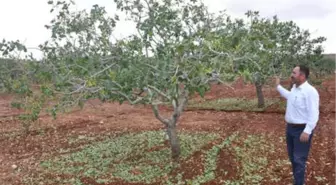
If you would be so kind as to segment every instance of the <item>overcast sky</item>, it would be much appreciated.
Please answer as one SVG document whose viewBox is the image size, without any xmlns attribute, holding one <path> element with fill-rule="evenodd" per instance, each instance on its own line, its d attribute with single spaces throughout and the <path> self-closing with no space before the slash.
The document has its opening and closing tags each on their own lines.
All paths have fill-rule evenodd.
<svg viewBox="0 0 336 185">
<path fill-rule="evenodd" d="M 245 12 L 250 9 L 260 11 L 261 16 L 269 16 L 278 15 L 280 20 L 292 20 L 305 29 L 309 29 L 313 36 L 325 36 L 328 40 L 324 43 L 325 53 L 336 53 L 336 31 L 335 27 L 336 13 L 336 0 L 204 0 L 205 4 L 208 5 L 211 11 L 215 12 L 226 9 L 229 14 L 235 17 L 243 17 Z M 23 41 L 29 47 L 36 47 L 49 38 L 49 32 L 43 27 L 53 18 L 49 12 L 50 8 L 47 4 L 47 0 L 2 0 L 0 3 L 0 21 L 1 25 L 0 32 L 0 39 L 4 38 L 8 40 L 18 40 Z M 78 9 L 89 8 L 94 4 L 105 6 L 108 11 L 114 14 L 114 5 L 113 0 L 75 0 Z M 132 25 L 125 23 L 118 23 L 115 37 L 125 36 L 133 32 Z"/>
</svg>

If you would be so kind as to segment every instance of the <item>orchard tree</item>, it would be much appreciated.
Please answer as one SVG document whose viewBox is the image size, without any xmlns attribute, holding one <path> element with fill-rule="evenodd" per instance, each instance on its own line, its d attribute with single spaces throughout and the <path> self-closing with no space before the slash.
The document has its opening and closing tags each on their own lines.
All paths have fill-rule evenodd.
<svg viewBox="0 0 336 185">
<path fill-rule="evenodd" d="M 334 74 L 336 69 L 336 63 L 335 58 L 333 59 L 334 58 L 324 56 L 322 59 L 318 60 L 315 63 L 313 70 L 313 74 L 315 74 L 315 77 L 318 78 L 332 74 Z"/>
<path fill-rule="evenodd" d="M 180 147 L 176 127 L 179 119 L 191 95 L 198 92 L 202 97 L 209 88 L 209 83 L 213 81 L 221 81 L 220 77 L 231 76 L 222 74 L 232 74 L 232 62 L 241 57 L 236 54 L 242 53 L 233 49 L 228 51 L 211 47 L 215 44 L 220 45 L 215 39 L 213 33 L 217 30 L 225 30 L 226 26 L 221 18 L 209 13 L 203 4 L 194 0 L 189 1 L 173 0 L 158 1 L 148 0 L 134 0 L 126 1 L 116 0 L 117 9 L 124 12 L 129 20 L 133 21 L 136 26 L 136 33 L 126 38 L 113 41 L 113 32 L 119 20 L 118 14 L 111 18 L 103 7 L 94 5 L 89 13 L 85 11 L 71 11 L 72 2 L 48 2 L 52 7 L 52 12 L 56 13 L 56 17 L 45 27 L 51 31 L 52 38 L 39 46 L 45 57 L 41 62 L 35 63 L 36 75 L 50 97 L 58 102 L 51 110 L 53 115 L 62 110 L 67 106 L 82 105 L 90 98 L 98 98 L 103 101 L 118 101 L 122 103 L 127 100 L 130 104 L 146 104 L 151 106 L 155 117 L 165 125 L 171 146 L 173 159 L 178 159 L 180 152 Z M 160 112 L 158 106 L 169 104 L 174 108 L 169 117 L 164 117 Z M 216 67 L 221 67 L 220 74 Z"/>
<path fill-rule="evenodd" d="M 27 50 L 25 46 L 18 41 L 6 41 L 4 38 L 0 44 L 0 67 L 1 69 L 0 74 L 1 72 L 0 79 L 0 86 L 3 88 L 9 87 L 11 82 L 10 79 L 17 79 L 21 76 L 24 71 L 20 64 L 21 62 L 22 64 L 23 60 L 15 60 L 17 59 L 21 52 L 26 52 Z"/>
<path fill-rule="evenodd" d="M 27 56 L 27 48 L 23 44 L 18 41 L 9 41 L 3 40 L 0 44 L 0 83 L 1 91 L 16 95 L 13 103 L 12 101 L 12 106 L 19 108 L 24 108 L 25 112 L 19 115 L 25 134 L 28 134 L 31 123 L 37 121 L 43 105 L 45 102 L 45 98 L 44 93 L 37 93 L 38 89 L 34 91 L 31 89 L 35 87 L 34 84 L 37 82 L 34 80 L 35 74 L 35 61 L 31 60 L 31 54 Z"/>
<path fill-rule="evenodd" d="M 306 30 L 301 30 L 293 21 L 281 22 L 275 15 L 272 19 L 260 17 L 258 11 L 249 11 L 246 13 L 248 20 L 245 25 L 241 24 L 242 28 L 244 34 L 240 37 L 240 45 L 243 49 L 240 50 L 243 52 L 254 53 L 248 60 L 242 60 L 236 63 L 239 71 L 243 76 L 254 84 L 256 88 L 256 92 L 258 100 L 258 107 L 264 107 L 265 103 L 262 88 L 270 77 L 276 76 L 281 76 L 289 74 L 294 65 L 301 64 L 306 64 L 311 66 L 322 57 L 322 48 L 321 43 L 326 40 L 324 37 L 320 37 L 312 39 L 309 32 Z"/>
</svg>

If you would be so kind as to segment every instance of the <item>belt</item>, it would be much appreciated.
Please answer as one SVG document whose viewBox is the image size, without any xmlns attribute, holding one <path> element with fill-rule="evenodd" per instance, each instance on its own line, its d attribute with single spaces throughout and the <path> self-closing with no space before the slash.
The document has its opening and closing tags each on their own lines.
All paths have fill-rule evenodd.
<svg viewBox="0 0 336 185">
<path fill-rule="evenodd" d="M 288 123 L 286 124 L 292 127 L 301 128 L 303 128 L 307 125 L 304 123 L 300 123 L 296 124 L 292 123 Z"/>
</svg>

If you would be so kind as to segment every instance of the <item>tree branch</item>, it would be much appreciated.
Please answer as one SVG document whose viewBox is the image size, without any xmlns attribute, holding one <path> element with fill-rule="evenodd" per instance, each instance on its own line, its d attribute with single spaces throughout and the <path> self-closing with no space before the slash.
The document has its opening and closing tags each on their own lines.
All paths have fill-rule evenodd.
<svg viewBox="0 0 336 185">
<path fill-rule="evenodd" d="M 171 97 L 170 97 L 155 87 L 150 85 L 148 85 L 148 89 L 149 88 L 155 91 L 160 94 L 160 95 L 164 97 L 170 101 L 171 99 Z"/>
<path fill-rule="evenodd" d="M 98 72 L 91 76 L 92 77 L 90 78 L 95 77 L 101 73 L 109 69 L 115 65 L 117 64 L 115 63 L 112 64 L 106 67 L 102 70 Z"/>
<path fill-rule="evenodd" d="M 173 103 L 174 111 L 174 112 L 171 119 L 172 119 L 174 124 L 176 124 L 187 103 L 188 99 L 189 93 L 186 89 L 183 89 L 182 92 L 180 102 L 179 100 L 178 105 L 176 100 L 173 100 L 172 105 Z"/>
<path fill-rule="evenodd" d="M 114 92 L 112 93 L 121 95 L 127 99 L 130 104 L 134 105 L 138 103 L 144 99 L 143 97 L 139 97 L 135 100 L 133 101 L 125 94 L 121 92 L 117 91 L 118 92 Z"/>
<path fill-rule="evenodd" d="M 156 118 L 161 122 L 167 126 L 168 126 L 169 122 L 169 120 L 162 117 L 159 112 L 158 107 L 158 105 L 156 104 L 152 104 L 152 109 Z"/>
<path fill-rule="evenodd" d="M 70 95 L 74 94 L 79 92 L 86 87 L 86 81 L 84 81 L 84 84 L 79 87 L 75 90 L 68 93 L 64 93 L 60 92 L 56 94 Z M 73 86 L 77 86 L 76 85 L 78 86 L 80 84 L 73 84 Z"/>
<path fill-rule="evenodd" d="M 208 49 L 212 52 L 218 55 L 222 56 L 226 55 L 224 56 L 231 57 L 228 53 L 220 52 L 213 50 L 208 44 Z"/>
</svg>

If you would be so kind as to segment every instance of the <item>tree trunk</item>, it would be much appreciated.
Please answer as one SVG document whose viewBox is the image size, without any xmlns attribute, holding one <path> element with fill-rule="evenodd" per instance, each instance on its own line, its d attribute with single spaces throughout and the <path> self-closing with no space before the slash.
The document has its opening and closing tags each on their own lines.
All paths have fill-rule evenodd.
<svg viewBox="0 0 336 185">
<path fill-rule="evenodd" d="M 262 85 L 258 83 L 255 83 L 256 90 L 258 101 L 258 108 L 263 108 L 265 105 L 264 100 L 264 96 L 262 90 Z"/>
<path fill-rule="evenodd" d="M 172 154 L 172 158 L 174 161 L 178 159 L 180 154 L 180 145 L 178 135 L 177 137 L 176 124 L 174 123 L 169 123 L 168 128 L 167 126 L 167 131 L 170 143 Z"/>
<path fill-rule="evenodd" d="M 172 103 L 174 110 L 174 111 L 170 119 L 166 119 L 161 116 L 159 112 L 157 104 L 152 104 L 152 109 L 156 118 L 162 122 L 166 127 L 166 133 L 167 133 L 170 145 L 171 146 L 172 158 L 174 162 L 178 162 L 178 161 L 180 154 L 180 145 L 179 140 L 176 129 L 176 125 L 179 119 L 181 114 L 183 111 L 185 106 L 187 105 L 189 92 L 187 90 L 183 89 L 182 88 L 181 94 L 177 94 L 181 97 L 178 99 L 172 99 Z"/>
</svg>

